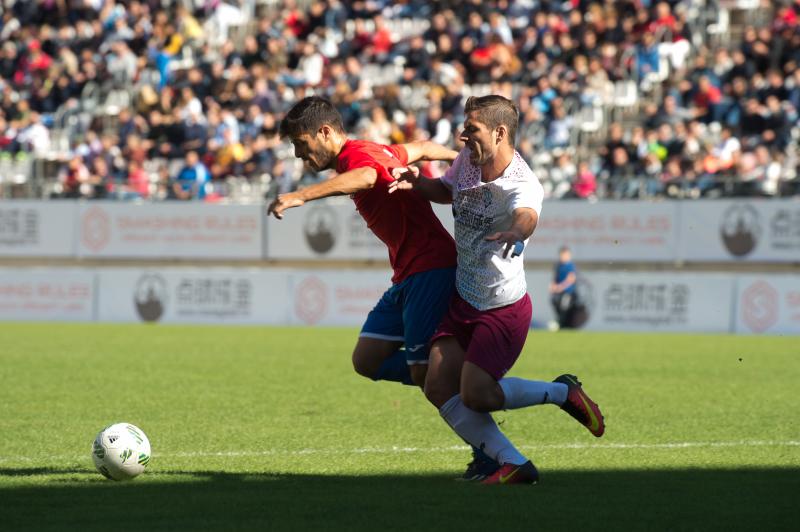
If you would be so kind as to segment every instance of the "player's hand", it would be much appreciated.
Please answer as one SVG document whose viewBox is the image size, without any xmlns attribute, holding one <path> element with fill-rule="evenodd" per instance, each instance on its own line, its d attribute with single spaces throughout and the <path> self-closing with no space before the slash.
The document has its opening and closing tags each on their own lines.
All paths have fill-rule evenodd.
<svg viewBox="0 0 800 532">
<path fill-rule="evenodd" d="M 269 205 L 267 214 L 273 214 L 278 219 L 283 219 L 283 211 L 287 210 L 287 209 L 301 206 L 306 202 L 295 193 L 288 193 L 286 194 L 281 194 Z"/>
<path fill-rule="evenodd" d="M 400 167 L 392 169 L 392 176 L 395 180 L 389 184 L 388 192 L 392 193 L 398 190 L 411 190 L 419 183 L 420 177 L 418 168 L 414 166 L 407 167 Z"/>
<path fill-rule="evenodd" d="M 524 249 L 524 242 L 517 233 L 510 231 L 506 231 L 504 232 L 498 232 L 484 238 L 487 241 L 495 241 L 504 245 L 503 258 L 508 258 L 510 252 L 512 258 L 519 256 Z"/>
</svg>

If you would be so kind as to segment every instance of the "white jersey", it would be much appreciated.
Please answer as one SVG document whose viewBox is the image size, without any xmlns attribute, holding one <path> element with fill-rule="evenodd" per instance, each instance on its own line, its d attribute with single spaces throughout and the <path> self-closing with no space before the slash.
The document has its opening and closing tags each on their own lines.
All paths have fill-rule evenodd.
<svg viewBox="0 0 800 532">
<path fill-rule="evenodd" d="M 523 265 L 523 256 L 503 258 L 504 244 L 493 241 L 485 241 L 486 236 L 511 229 L 514 209 L 530 208 L 540 215 L 544 195 L 542 185 L 522 157 L 515 151 L 513 159 L 501 176 L 490 182 L 481 182 L 481 170 L 469 161 L 470 149 L 464 148 L 441 181 L 452 190 L 455 225 L 455 238 L 458 254 L 456 285 L 459 295 L 478 310 L 486 310 L 512 304 L 524 296 L 527 289 Z"/>
</svg>

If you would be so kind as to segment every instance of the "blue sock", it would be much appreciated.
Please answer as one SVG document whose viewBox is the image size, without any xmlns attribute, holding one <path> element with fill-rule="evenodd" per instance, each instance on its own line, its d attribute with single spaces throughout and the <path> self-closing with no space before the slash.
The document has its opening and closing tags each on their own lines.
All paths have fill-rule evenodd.
<svg viewBox="0 0 800 532">
<path fill-rule="evenodd" d="M 406 385 L 414 385 L 406 359 L 406 355 L 405 350 L 399 349 L 392 355 L 384 360 L 373 378 L 374 381 L 382 380 L 395 382 L 399 382 Z"/>
</svg>

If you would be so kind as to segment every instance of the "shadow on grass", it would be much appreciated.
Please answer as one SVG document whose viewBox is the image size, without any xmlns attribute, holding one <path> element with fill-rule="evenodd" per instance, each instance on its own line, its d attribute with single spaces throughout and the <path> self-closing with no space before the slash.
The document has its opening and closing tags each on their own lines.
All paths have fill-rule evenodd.
<svg viewBox="0 0 800 532">
<path fill-rule="evenodd" d="M 791 530 L 800 522 L 797 500 L 800 493 L 800 468 L 725 470 L 715 469 L 665 470 L 547 471 L 539 485 L 492 487 L 454 481 L 450 476 L 436 475 L 337 476 L 270 474 L 237 474 L 214 471 L 148 472 L 148 479 L 126 483 L 101 482 L 47 483 L 40 486 L 7 486 L 0 488 L 0 521 L 2 530 L 254 530 L 582 530 Z M 0 477 L 89 473 L 89 469 L 0 469 Z"/>
</svg>

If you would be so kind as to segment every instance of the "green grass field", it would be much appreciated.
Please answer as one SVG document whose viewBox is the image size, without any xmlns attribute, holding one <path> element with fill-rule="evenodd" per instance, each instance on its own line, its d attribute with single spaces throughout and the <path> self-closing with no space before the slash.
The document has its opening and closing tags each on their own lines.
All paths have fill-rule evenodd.
<svg viewBox="0 0 800 532">
<path fill-rule="evenodd" d="M 139 325 L 5 324 L 0 324 L 0 530 L 519 530 L 794 530 L 800 518 L 800 414 L 796 400 L 800 378 L 800 338 L 566 333 L 533 333 L 512 375 L 548 380 L 565 371 L 575 372 L 606 414 L 607 434 L 599 440 L 552 405 L 495 414 L 503 429 L 541 469 L 540 485 L 490 487 L 453 481 L 468 461 L 468 452 L 417 389 L 362 379 L 352 371 L 349 360 L 356 329 L 145 326 Z M 114 483 L 95 473 L 89 452 L 96 431 L 116 420 L 138 424 L 151 439 L 154 457 L 146 473 L 130 483 Z"/>
</svg>

